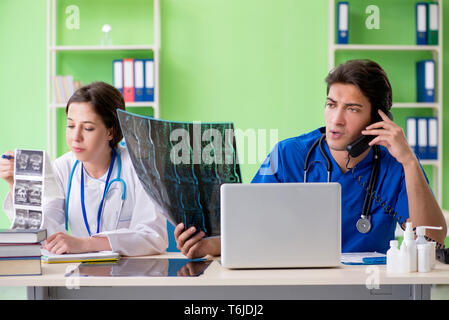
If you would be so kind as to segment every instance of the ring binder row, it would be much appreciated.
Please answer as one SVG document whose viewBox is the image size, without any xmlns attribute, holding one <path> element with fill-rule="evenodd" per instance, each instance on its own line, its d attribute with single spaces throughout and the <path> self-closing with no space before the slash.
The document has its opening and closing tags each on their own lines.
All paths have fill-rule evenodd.
<svg viewBox="0 0 449 320">
<path fill-rule="evenodd" d="M 439 6 L 437 2 L 418 2 L 416 5 L 416 45 L 438 45 L 439 31 Z M 337 4 L 337 44 L 348 44 L 349 24 L 350 17 L 349 4 L 347 1 L 339 1 Z"/>
<path fill-rule="evenodd" d="M 416 5 L 416 45 L 438 45 L 439 21 L 438 23 L 439 8 L 438 3 L 434 2 L 425 3 L 423 2 L 417 2 Z"/>
<path fill-rule="evenodd" d="M 154 59 L 134 59 L 130 58 L 128 59 L 119 59 L 113 60 L 113 84 L 123 95 L 125 102 L 154 102 Z"/>
<path fill-rule="evenodd" d="M 406 133 L 408 142 L 410 146 L 414 151 L 418 158 L 422 160 L 438 160 L 438 121 L 437 117 L 408 117 L 406 120 Z"/>
</svg>

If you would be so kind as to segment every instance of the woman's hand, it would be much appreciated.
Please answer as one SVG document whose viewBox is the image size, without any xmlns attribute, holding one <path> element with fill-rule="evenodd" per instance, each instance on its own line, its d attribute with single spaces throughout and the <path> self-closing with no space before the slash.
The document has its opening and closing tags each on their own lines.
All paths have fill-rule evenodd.
<svg viewBox="0 0 449 320">
<path fill-rule="evenodd" d="M 196 234 L 195 235 L 196 230 L 194 226 L 184 231 L 184 224 L 180 222 L 176 227 L 174 231 L 177 247 L 187 258 L 192 259 L 203 257 L 207 255 L 220 255 L 221 247 L 220 238 L 209 238 L 203 239 L 206 234 L 202 231 Z"/>
<path fill-rule="evenodd" d="M 8 183 L 10 190 L 12 190 L 14 182 L 14 159 L 6 159 L 2 157 L 0 157 L 0 177 Z M 12 151 L 8 151 L 4 153 L 5 156 L 9 156 L 13 157 L 14 156 L 14 152 Z"/>
<path fill-rule="evenodd" d="M 56 254 L 73 253 L 78 253 L 93 252 L 107 250 L 111 250 L 111 247 L 107 238 L 108 237 L 96 237 L 84 238 L 74 237 L 62 232 L 58 232 L 48 237 L 43 248 L 51 252 Z"/>
</svg>

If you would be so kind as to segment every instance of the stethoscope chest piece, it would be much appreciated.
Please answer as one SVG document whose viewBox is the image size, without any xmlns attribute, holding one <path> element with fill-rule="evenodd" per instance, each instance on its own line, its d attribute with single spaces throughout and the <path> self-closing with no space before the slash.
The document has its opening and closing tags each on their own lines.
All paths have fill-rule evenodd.
<svg viewBox="0 0 449 320">
<path fill-rule="evenodd" d="M 371 223 L 369 219 L 364 216 L 361 216 L 361 218 L 359 218 L 356 224 L 356 227 L 359 232 L 364 234 L 369 232 L 371 228 Z"/>
</svg>

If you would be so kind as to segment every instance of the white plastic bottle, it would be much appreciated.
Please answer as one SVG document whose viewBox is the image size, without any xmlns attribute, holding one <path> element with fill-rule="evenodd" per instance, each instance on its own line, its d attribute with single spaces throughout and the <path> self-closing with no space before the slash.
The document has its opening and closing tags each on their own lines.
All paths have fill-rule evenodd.
<svg viewBox="0 0 449 320">
<path fill-rule="evenodd" d="M 431 268 L 430 265 L 430 244 L 426 243 L 427 244 L 419 244 L 417 245 L 418 251 L 418 272 L 429 272 Z"/>
<path fill-rule="evenodd" d="M 397 273 L 399 268 L 399 256 L 398 241 L 396 240 L 391 240 L 390 243 L 390 249 L 387 251 L 386 256 L 386 267 L 387 273 Z"/>
<path fill-rule="evenodd" d="M 403 243 L 407 244 L 406 245 L 408 258 L 409 260 L 409 272 L 416 272 L 417 270 L 418 265 L 417 254 L 417 249 L 416 242 L 414 238 L 414 233 L 412 229 L 412 225 L 411 221 L 406 223 L 406 228 L 404 234 L 404 238 Z"/>
<path fill-rule="evenodd" d="M 431 268 L 432 263 L 431 262 L 433 256 L 434 256 L 431 252 L 432 247 L 425 238 L 425 229 L 433 229 L 440 230 L 443 228 L 441 227 L 420 226 L 416 228 L 417 237 L 416 243 L 418 250 L 418 272 L 429 272 Z"/>
<path fill-rule="evenodd" d="M 408 249 L 406 243 L 404 242 L 402 242 L 399 252 L 399 273 L 403 274 L 411 272 L 410 271 L 410 257 L 408 253 Z"/>
<path fill-rule="evenodd" d="M 428 229 L 442 230 L 442 227 L 424 226 L 418 226 L 416 229 L 417 238 L 416 240 L 416 244 L 423 244 L 427 243 L 427 240 L 424 238 L 425 234 L 425 230 Z"/>
</svg>

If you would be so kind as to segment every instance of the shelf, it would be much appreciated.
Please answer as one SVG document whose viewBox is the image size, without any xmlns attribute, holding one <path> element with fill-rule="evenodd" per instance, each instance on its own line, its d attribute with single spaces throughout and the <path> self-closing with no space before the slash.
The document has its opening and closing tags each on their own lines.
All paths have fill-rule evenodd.
<svg viewBox="0 0 449 320">
<path fill-rule="evenodd" d="M 149 102 L 126 102 L 126 107 L 150 107 L 154 108 L 155 106 L 154 102 Z M 49 105 L 50 108 L 57 108 L 55 109 L 62 108 L 66 108 L 66 104 L 62 103 L 54 103 Z"/>
<path fill-rule="evenodd" d="M 440 109 L 441 105 L 439 103 L 435 103 L 417 102 L 413 102 L 407 103 L 409 102 L 403 102 L 399 103 L 393 103 L 392 108 L 429 108 Z"/>
<path fill-rule="evenodd" d="M 439 160 L 428 160 L 424 159 L 419 161 L 421 165 L 428 165 L 439 166 L 440 164 Z"/>
<path fill-rule="evenodd" d="M 334 50 L 368 50 L 375 51 L 373 50 L 384 51 L 434 51 L 438 52 L 441 50 L 440 46 L 426 45 L 369 45 L 347 44 L 349 45 L 341 44 L 334 44 Z"/>
<path fill-rule="evenodd" d="M 91 46 L 87 45 L 85 46 L 54 46 L 50 47 L 51 52 L 52 51 L 117 51 L 130 50 L 128 51 L 135 50 L 149 50 L 153 51 L 156 50 L 156 46 L 152 45 L 122 45 L 100 46 L 102 45 L 95 46 Z"/>
</svg>

